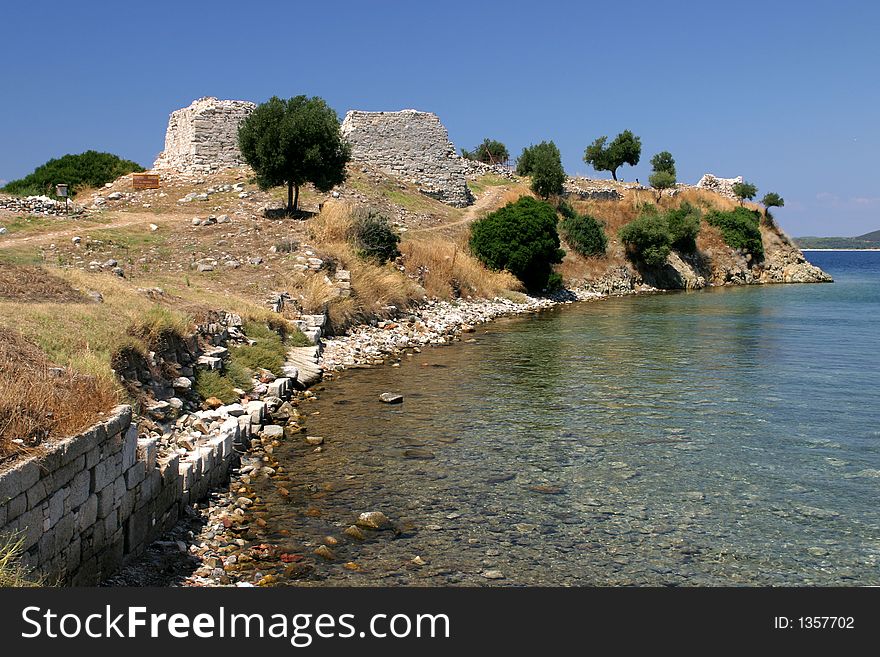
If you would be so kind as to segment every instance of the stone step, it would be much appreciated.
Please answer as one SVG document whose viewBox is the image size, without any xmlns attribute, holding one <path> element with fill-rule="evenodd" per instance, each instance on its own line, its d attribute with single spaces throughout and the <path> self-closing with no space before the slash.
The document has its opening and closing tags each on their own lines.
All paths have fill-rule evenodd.
<svg viewBox="0 0 880 657">
<path fill-rule="evenodd" d="M 289 349 L 284 369 L 285 375 L 291 379 L 295 379 L 299 388 L 305 389 L 321 380 L 323 371 L 318 362 L 320 355 L 320 345 L 307 347 L 297 347 Z"/>
</svg>

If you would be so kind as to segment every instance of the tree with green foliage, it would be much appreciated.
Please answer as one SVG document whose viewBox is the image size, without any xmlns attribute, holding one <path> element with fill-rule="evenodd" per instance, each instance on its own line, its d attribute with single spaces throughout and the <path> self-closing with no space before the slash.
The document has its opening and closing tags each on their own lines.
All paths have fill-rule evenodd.
<svg viewBox="0 0 880 657">
<path fill-rule="evenodd" d="M 743 205 L 745 199 L 751 200 L 757 195 L 757 189 L 755 185 L 744 181 L 733 184 L 732 189 L 733 193 L 739 200 L 741 205 Z"/>
<path fill-rule="evenodd" d="M 624 164 L 634 166 L 638 164 L 641 152 L 641 139 L 628 130 L 624 130 L 606 147 L 607 137 L 603 136 L 597 139 L 585 149 L 583 160 L 597 171 L 610 171 L 615 182 L 617 179 L 617 169 Z"/>
<path fill-rule="evenodd" d="M 768 211 L 772 207 L 784 207 L 784 199 L 778 194 L 774 192 L 767 192 L 762 199 L 762 203 Z"/>
<path fill-rule="evenodd" d="M 676 180 L 675 175 L 667 171 L 654 171 L 649 177 L 649 184 L 657 193 L 657 198 L 658 204 L 661 199 L 664 190 L 674 188 L 676 184 Z"/>
<path fill-rule="evenodd" d="M 663 151 L 654 155 L 651 160 L 652 168 L 654 172 L 669 172 L 674 178 L 676 175 L 675 161 L 671 154 L 667 151 Z"/>
<path fill-rule="evenodd" d="M 550 204 L 529 197 L 523 197 L 515 202 L 510 203 L 472 223 L 469 246 L 473 254 L 488 267 L 494 270 L 507 270 L 519 278 L 530 292 L 539 292 L 546 288 L 552 272 L 552 265 L 561 262 L 565 254 L 560 248 L 556 212 Z"/>
<path fill-rule="evenodd" d="M 485 138 L 481 144 L 476 147 L 473 151 L 468 151 L 462 148 L 462 157 L 468 159 L 482 162 L 486 164 L 496 164 L 506 162 L 509 158 L 509 153 L 505 145 L 499 141 Z"/>
<path fill-rule="evenodd" d="M 517 174 L 523 176 L 531 176 L 531 190 L 545 200 L 551 196 L 561 194 L 566 177 L 561 161 L 560 151 L 553 141 L 545 142 L 525 147 L 517 163 Z"/>
<path fill-rule="evenodd" d="M 22 196 L 31 195 L 44 195 L 55 196 L 55 184 L 68 184 L 70 196 L 74 196 L 78 190 L 89 187 L 100 187 L 132 172 L 141 172 L 145 169 L 135 162 L 123 159 L 113 154 L 90 150 L 80 154 L 67 154 L 60 158 L 50 160 L 35 169 L 32 173 L 21 179 L 9 182 L 3 189 L 8 193 Z"/>
<path fill-rule="evenodd" d="M 350 147 L 342 138 L 337 114 L 322 98 L 301 95 L 285 100 L 275 97 L 257 107 L 241 124 L 238 135 L 239 147 L 246 162 L 254 169 L 259 187 L 264 190 L 275 186 L 286 185 L 288 189 L 287 213 L 296 214 L 300 187 L 311 181 L 320 192 L 326 192 L 344 181 L 346 176 L 345 166 L 350 158 Z"/>
</svg>

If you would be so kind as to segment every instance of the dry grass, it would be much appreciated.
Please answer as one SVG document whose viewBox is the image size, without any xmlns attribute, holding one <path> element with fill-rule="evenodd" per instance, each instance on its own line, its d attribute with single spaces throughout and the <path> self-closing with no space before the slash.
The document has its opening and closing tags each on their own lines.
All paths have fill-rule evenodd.
<svg viewBox="0 0 880 657">
<path fill-rule="evenodd" d="M 14 535 L 10 536 L 0 536 L 0 587 L 33 587 L 40 586 L 40 580 L 34 577 L 22 566 L 20 561 L 22 553 L 23 541 L 19 536 Z"/>
<path fill-rule="evenodd" d="M 16 265 L 0 263 L 0 299 L 31 303 L 43 302 L 64 303 L 86 302 L 87 298 L 79 291 L 73 288 L 68 282 L 53 275 L 41 267 Z"/>
<path fill-rule="evenodd" d="M 118 403 L 119 397 L 115 386 L 105 378 L 80 374 L 67 369 L 55 368 L 38 347 L 13 330 L 0 328 L 0 458 L 38 447 L 47 439 L 72 435 L 93 424 L 100 414 L 109 410 Z M 17 439 L 22 443 L 11 442 Z"/>
<path fill-rule="evenodd" d="M 122 349 L 131 348 L 145 354 L 150 348 L 150 340 L 167 330 L 185 333 L 191 320 L 185 311 L 166 306 L 160 306 L 154 298 L 138 292 L 136 287 L 127 281 L 108 274 L 92 273 L 70 269 L 54 270 L 55 276 L 77 291 L 94 290 L 102 295 L 103 302 L 64 303 L 63 309 L 53 302 L 25 302 L 0 300 L 0 325 L 18 331 L 42 349 L 50 361 L 66 366 L 80 373 L 97 376 L 110 381 L 115 380 L 110 364 L 114 354 Z"/>
<path fill-rule="evenodd" d="M 429 296 L 447 299 L 465 296 L 492 298 L 511 290 L 522 290 L 522 285 L 518 279 L 508 272 L 495 272 L 488 269 L 472 256 L 462 244 L 434 235 L 404 240 L 400 247 L 403 254 L 403 261 L 408 273 L 416 278 Z"/>
</svg>

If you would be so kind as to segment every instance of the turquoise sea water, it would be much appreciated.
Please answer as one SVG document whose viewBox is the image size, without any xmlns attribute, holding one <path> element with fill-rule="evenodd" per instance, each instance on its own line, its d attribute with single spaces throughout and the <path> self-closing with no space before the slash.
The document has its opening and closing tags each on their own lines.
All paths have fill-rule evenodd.
<svg viewBox="0 0 880 657">
<path fill-rule="evenodd" d="M 361 511 L 382 510 L 400 526 L 401 533 L 382 532 L 365 541 L 343 541 L 336 547 L 338 562 L 318 563 L 310 581 L 327 584 L 776 585 L 880 585 L 880 400 L 880 336 L 880 253 L 808 253 L 808 257 L 835 277 L 835 284 L 760 286 L 615 299 L 572 305 L 529 317 L 503 320 L 474 333 L 475 343 L 426 350 L 403 360 L 401 367 L 346 372 L 309 405 L 308 434 L 325 436 L 325 449 L 317 455 L 299 444 L 282 447 L 276 454 L 289 470 L 290 497 L 279 498 L 268 485 L 262 493 L 270 512 L 266 538 L 287 543 L 290 550 L 306 550 L 351 524 Z M 378 394 L 387 391 L 402 392 L 407 399 L 399 407 L 380 404 Z M 503 579 L 486 579 L 486 571 L 501 571 Z M 345 561 L 357 562 L 360 571 L 344 569 Z M 410 563 L 418 555 L 425 565 Z"/>
</svg>

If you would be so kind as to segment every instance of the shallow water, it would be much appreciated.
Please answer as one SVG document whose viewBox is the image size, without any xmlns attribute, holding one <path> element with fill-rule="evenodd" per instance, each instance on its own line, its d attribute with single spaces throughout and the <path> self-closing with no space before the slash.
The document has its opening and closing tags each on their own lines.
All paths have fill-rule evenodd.
<svg viewBox="0 0 880 657">
<path fill-rule="evenodd" d="M 327 440 L 320 454 L 293 440 L 274 454 L 290 473 L 257 489 L 269 513 L 263 539 L 306 554 L 328 534 L 341 539 L 335 563 L 318 559 L 308 581 L 329 584 L 432 585 L 462 584 L 527 585 L 835 585 L 880 584 L 880 507 L 877 503 L 880 463 L 878 320 L 880 316 L 880 253 L 812 253 L 810 259 L 836 277 L 836 284 L 753 287 L 616 299 L 572 305 L 529 317 L 502 320 L 465 337 L 476 342 L 431 349 L 404 359 L 400 367 L 348 371 L 326 386 L 318 401 L 305 405 L 308 433 Z M 341 533 L 362 511 L 383 510 L 398 526 L 398 532 L 377 532 L 364 541 L 347 540 Z M 403 405 L 383 405 L 377 396 L 386 390 L 405 394 Z M 283 576 L 284 564 L 262 569 Z M 503 579 L 486 579 L 486 571 L 501 571 Z"/>
</svg>

